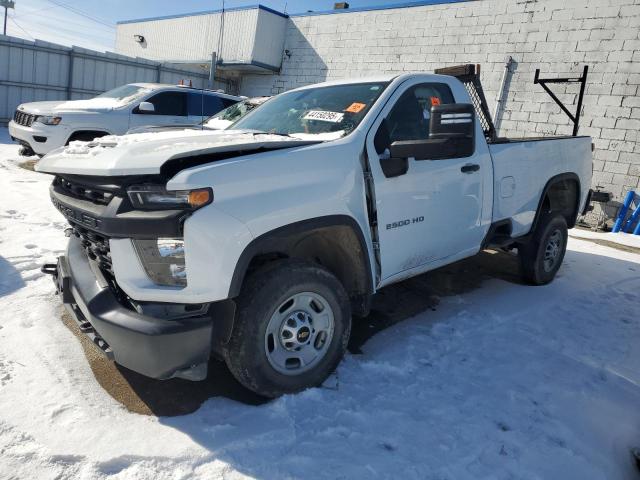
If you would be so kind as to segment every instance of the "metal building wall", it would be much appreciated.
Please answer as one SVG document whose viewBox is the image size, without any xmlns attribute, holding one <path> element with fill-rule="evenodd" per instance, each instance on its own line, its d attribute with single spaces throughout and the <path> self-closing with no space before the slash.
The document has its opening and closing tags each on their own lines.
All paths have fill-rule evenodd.
<svg viewBox="0 0 640 480">
<path fill-rule="evenodd" d="M 284 45 L 287 28 L 288 18 L 282 17 L 263 10 L 259 10 L 255 36 L 256 40 L 253 45 L 253 50 L 252 57 L 256 63 L 260 63 L 266 65 L 281 66 L 284 49 Z"/>
<path fill-rule="evenodd" d="M 218 36 L 221 14 L 204 14 L 185 17 L 171 18 L 130 23 L 121 23 L 117 24 L 116 43 L 116 51 L 121 54 L 131 56 L 137 56 L 153 60 L 172 61 L 192 61 L 197 62 L 208 61 L 211 57 L 212 52 L 217 51 Z M 142 35 L 145 40 L 142 44 L 135 40 L 134 35 Z"/>
<path fill-rule="evenodd" d="M 249 65 L 266 66 L 271 70 L 278 70 L 281 64 L 287 20 L 285 16 L 264 7 L 228 9 L 223 15 L 220 11 L 191 14 L 187 16 L 175 16 L 127 21 L 118 23 L 116 35 L 116 51 L 124 55 L 135 56 L 161 61 L 204 62 L 210 61 L 212 53 L 216 53 L 221 65 Z M 144 36 L 144 43 L 137 42 L 135 36 Z M 224 27 L 221 35 L 221 25 L 224 20 Z"/>
<path fill-rule="evenodd" d="M 0 123 L 9 122 L 18 104 L 33 101 L 89 98 L 119 85 L 137 82 L 154 82 L 175 84 L 183 79 L 192 81 L 194 87 L 207 88 L 208 74 L 191 69 L 179 68 L 148 60 L 109 53 L 103 53 L 76 47 L 70 48 L 46 42 L 38 41 L 32 42 L 13 37 L 0 35 Z M 215 86 L 231 92 L 232 88 L 225 84 L 219 83 Z"/>
<path fill-rule="evenodd" d="M 117 24 L 116 51 L 126 55 L 133 55 L 155 60 L 170 61 L 187 61 L 202 62 L 210 60 L 212 52 L 223 52 L 218 56 L 230 61 L 245 61 L 251 59 L 258 15 L 258 8 L 227 12 L 224 16 L 224 36 L 220 36 L 222 13 L 199 14 L 190 16 Z M 142 43 L 136 42 L 134 35 L 142 35 L 146 40 Z"/>
</svg>

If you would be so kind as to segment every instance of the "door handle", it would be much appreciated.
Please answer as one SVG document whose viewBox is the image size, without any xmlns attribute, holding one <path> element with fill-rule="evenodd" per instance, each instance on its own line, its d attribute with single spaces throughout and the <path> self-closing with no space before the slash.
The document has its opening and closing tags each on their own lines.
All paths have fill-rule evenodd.
<svg viewBox="0 0 640 480">
<path fill-rule="evenodd" d="M 480 165 L 476 164 L 467 164 L 461 167 L 461 172 L 466 173 L 472 173 L 477 171 L 480 169 Z"/>
</svg>

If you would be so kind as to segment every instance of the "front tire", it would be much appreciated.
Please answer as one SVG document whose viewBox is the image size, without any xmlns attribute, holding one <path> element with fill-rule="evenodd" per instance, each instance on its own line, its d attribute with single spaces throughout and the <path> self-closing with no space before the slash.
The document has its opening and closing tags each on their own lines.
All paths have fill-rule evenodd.
<svg viewBox="0 0 640 480">
<path fill-rule="evenodd" d="M 518 251 L 523 277 L 527 282 L 533 285 L 544 285 L 549 283 L 553 280 L 563 261 L 566 251 L 568 236 L 568 230 L 565 218 L 559 214 L 544 216 L 539 223 L 530 242 L 519 247 Z"/>
<path fill-rule="evenodd" d="M 351 316 L 349 299 L 340 281 L 328 271 L 319 265 L 297 260 L 284 260 L 268 266 L 252 274 L 247 280 L 237 301 L 237 312 L 232 336 L 224 351 L 225 360 L 232 374 L 247 388 L 261 395 L 272 398 L 283 394 L 296 392 L 321 384 L 338 365 L 345 351 L 351 330 Z"/>
</svg>

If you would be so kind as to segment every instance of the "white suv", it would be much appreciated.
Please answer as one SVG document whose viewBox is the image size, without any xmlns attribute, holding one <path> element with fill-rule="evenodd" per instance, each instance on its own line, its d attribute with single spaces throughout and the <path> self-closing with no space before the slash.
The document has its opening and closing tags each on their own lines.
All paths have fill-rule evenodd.
<svg viewBox="0 0 640 480">
<path fill-rule="evenodd" d="M 33 102 L 19 105 L 9 126 L 9 132 L 12 138 L 23 146 L 21 153 L 27 155 L 37 154 L 41 156 L 74 140 L 90 141 L 97 137 L 113 134 L 120 135 L 133 128 L 162 125 L 192 125 L 245 98 L 214 91 L 162 84 L 137 83 L 120 86 L 91 99 L 82 100 Z"/>
</svg>

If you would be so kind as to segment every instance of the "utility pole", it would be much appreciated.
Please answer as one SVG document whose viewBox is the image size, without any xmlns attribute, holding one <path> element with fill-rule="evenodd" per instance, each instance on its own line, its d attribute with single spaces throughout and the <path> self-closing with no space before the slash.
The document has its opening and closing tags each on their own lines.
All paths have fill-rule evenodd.
<svg viewBox="0 0 640 480">
<path fill-rule="evenodd" d="M 15 1 L 13 0 L 0 0 L 0 6 L 4 7 L 5 11 L 4 16 L 4 24 L 3 35 L 6 35 L 7 28 L 8 8 L 15 9 Z"/>
<path fill-rule="evenodd" d="M 214 85 L 216 69 L 217 57 L 217 53 L 213 52 L 211 56 L 211 62 L 209 74 L 208 88 L 210 89 L 214 89 Z"/>
</svg>

